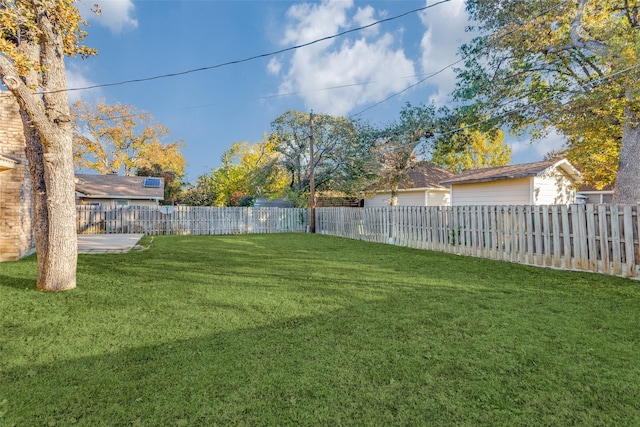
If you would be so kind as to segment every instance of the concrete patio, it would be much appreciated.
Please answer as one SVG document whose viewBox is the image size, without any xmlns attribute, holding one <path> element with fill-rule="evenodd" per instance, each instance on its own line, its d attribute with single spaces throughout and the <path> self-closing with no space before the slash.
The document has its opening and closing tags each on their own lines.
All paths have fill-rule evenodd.
<svg viewBox="0 0 640 427">
<path fill-rule="evenodd" d="M 78 234 L 78 253 L 88 254 L 109 253 L 124 253 L 130 251 L 144 235 L 142 234 Z"/>
</svg>

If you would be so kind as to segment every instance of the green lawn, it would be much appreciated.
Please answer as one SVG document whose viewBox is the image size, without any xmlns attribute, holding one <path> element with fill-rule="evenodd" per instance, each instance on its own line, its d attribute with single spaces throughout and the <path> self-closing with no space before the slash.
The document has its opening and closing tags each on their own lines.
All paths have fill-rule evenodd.
<svg viewBox="0 0 640 427">
<path fill-rule="evenodd" d="M 77 290 L 54 294 L 35 291 L 35 258 L 0 265 L 0 426 L 137 425 L 317 425 L 536 426 L 640 426 L 640 282 L 586 273 L 565 272 L 315 235 L 280 235 L 155 237 L 142 240 L 150 249 L 119 255 L 80 255 Z"/>
</svg>

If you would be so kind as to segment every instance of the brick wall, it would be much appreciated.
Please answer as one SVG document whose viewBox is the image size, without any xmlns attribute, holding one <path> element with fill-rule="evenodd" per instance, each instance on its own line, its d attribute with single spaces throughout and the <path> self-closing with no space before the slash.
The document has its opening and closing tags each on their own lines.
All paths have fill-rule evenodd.
<svg viewBox="0 0 640 427">
<path fill-rule="evenodd" d="M 25 142 L 22 123 L 17 103 L 11 94 L 5 91 L 0 91 L 0 156 L 16 161 L 12 168 L 0 170 L 0 261 L 7 261 L 16 260 L 33 252 L 34 244 L 32 229 L 32 217 L 33 213 L 31 191 L 31 186 L 26 158 L 24 152 Z"/>
</svg>

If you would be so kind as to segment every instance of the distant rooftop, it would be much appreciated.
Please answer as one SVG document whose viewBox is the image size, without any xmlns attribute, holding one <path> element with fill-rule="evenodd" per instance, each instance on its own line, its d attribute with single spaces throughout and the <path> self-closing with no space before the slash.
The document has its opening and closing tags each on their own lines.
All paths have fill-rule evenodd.
<svg viewBox="0 0 640 427">
<path fill-rule="evenodd" d="M 138 176 L 121 176 L 113 174 L 107 175 L 76 174 L 76 191 L 86 197 L 145 199 L 164 200 L 164 178 L 153 178 L 153 186 L 149 186 L 150 181 L 147 181 L 147 187 L 144 182 L 150 177 Z"/>
<path fill-rule="evenodd" d="M 445 189 L 446 187 L 440 183 L 442 181 L 456 176 L 450 171 L 435 165 L 429 162 L 420 162 L 413 167 L 407 172 L 408 180 L 402 182 L 400 187 L 409 188 L 440 188 Z"/>
<path fill-rule="evenodd" d="M 557 167 L 562 169 L 573 178 L 576 182 L 580 182 L 580 173 L 567 160 L 551 160 L 531 163 L 504 166 L 500 167 L 485 168 L 467 171 L 440 182 L 440 184 L 445 185 L 468 183 L 475 183 L 511 179 L 523 178 L 539 176 L 549 169 Z"/>
</svg>

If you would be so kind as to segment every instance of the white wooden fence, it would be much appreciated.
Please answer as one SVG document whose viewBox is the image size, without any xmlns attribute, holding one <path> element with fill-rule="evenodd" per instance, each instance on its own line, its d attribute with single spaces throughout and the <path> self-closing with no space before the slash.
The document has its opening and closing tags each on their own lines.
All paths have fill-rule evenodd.
<svg viewBox="0 0 640 427">
<path fill-rule="evenodd" d="M 157 207 L 141 206 L 110 207 L 80 205 L 77 209 L 77 233 L 87 234 L 143 233 L 147 235 L 172 234 L 195 234 L 202 235 L 217 234 L 305 232 L 308 224 L 308 213 L 306 209 L 290 208 L 225 208 L 176 206 L 172 214 L 162 214 Z"/>
<path fill-rule="evenodd" d="M 386 243 L 554 268 L 588 271 L 640 279 L 640 218 L 637 205 L 555 205 L 551 206 L 486 206 L 440 207 L 331 208 L 320 208 L 316 210 L 316 232 L 326 234 L 376 242 Z"/>
<path fill-rule="evenodd" d="M 588 271 L 640 279 L 640 218 L 637 205 L 592 205 L 423 207 L 335 208 L 316 208 L 316 232 L 330 235 L 507 261 L 553 268 Z M 230 234 L 300 232 L 307 232 L 309 217 L 307 209 L 291 208 L 246 208 L 176 207 L 172 214 L 163 214 L 155 207 L 138 206 L 112 207 L 77 206 L 77 233 L 143 233 L 148 235 L 169 234 Z"/>
</svg>

